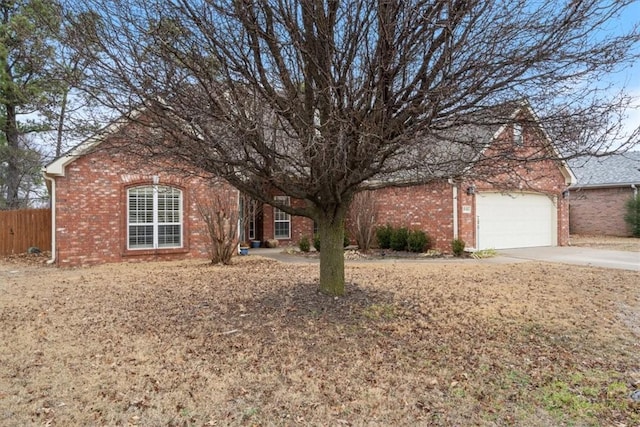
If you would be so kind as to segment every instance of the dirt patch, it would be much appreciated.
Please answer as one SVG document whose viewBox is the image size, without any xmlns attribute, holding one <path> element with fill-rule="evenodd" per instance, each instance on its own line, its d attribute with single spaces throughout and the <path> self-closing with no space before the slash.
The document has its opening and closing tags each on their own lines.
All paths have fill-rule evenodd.
<svg viewBox="0 0 640 427">
<path fill-rule="evenodd" d="M 604 236 L 575 235 L 571 235 L 570 240 L 571 246 L 586 247 L 623 251 L 640 252 L 640 238 L 626 237 Z"/>
<path fill-rule="evenodd" d="M 640 312 L 640 291 L 636 272 L 536 263 L 500 265 L 417 263 L 366 263 L 347 266 L 347 296 L 333 299 L 317 292 L 318 265 L 288 264 L 251 256 L 238 258 L 232 266 L 218 268 L 198 261 L 108 265 L 68 270 L 29 265 L 0 269 L 0 380 L 0 425 L 197 425 L 562 425 L 637 425 L 640 421 L 640 407 L 628 397 L 640 383 L 640 339 L 636 313 Z"/>
</svg>

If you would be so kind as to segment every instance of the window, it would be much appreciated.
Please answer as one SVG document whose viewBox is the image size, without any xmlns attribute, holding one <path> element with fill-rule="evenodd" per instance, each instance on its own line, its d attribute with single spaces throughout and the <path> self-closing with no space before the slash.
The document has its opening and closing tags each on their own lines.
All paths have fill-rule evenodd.
<svg viewBox="0 0 640 427">
<path fill-rule="evenodd" d="M 249 229 L 249 239 L 251 240 L 255 240 L 256 238 L 256 231 L 255 233 L 256 227 L 256 221 L 255 214 L 254 214 L 250 216 L 248 227 Z"/>
<path fill-rule="evenodd" d="M 135 187 L 128 190 L 128 249 L 151 249 L 174 248 L 182 247 L 182 191 L 171 187 L 154 185 L 154 186 Z"/>
<path fill-rule="evenodd" d="M 522 146 L 523 144 L 522 124 L 516 123 L 513 126 L 514 140 L 514 144 L 518 146 Z"/>
<path fill-rule="evenodd" d="M 274 207 L 274 237 L 277 239 L 289 239 L 291 230 L 291 222 L 289 214 L 279 209 Z M 288 206 L 289 204 L 289 196 L 277 196 L 273 198 L 275 201 Z"/>
</svg>

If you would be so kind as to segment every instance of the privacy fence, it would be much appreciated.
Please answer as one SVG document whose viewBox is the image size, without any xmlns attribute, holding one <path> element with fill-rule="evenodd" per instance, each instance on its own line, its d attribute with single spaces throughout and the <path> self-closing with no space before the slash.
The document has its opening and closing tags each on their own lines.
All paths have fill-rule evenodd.
<svg viewBox="0 0 640 427">
<path fill-rule="evenodd" d="M 0 211 L 0 256 L 3 256 L 28 252 L 27 251 L 29 247 L 37 247 L 43 251 L 50 250 L 51 246 L 51 209 L 25 209 L 21 210 Z"/>
</svg>

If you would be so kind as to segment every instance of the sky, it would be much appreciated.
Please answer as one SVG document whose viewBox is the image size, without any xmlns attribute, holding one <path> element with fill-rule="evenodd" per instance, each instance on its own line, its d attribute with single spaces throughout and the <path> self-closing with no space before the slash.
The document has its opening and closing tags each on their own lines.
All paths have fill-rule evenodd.
<svg viewBox="0 0 640 427">
<path fill-rule="evenodd" d="M 610 76 L 611 80 L 620 88 L 624 87 L 627 94 L 635 98 L 635 109 L 629 111 L 628 116 L 625 122 L 625 128 L 628 133 L 632 131 L 640 126 L 640 58 L 631 67 L 620 72 Z M 633 4 L 630 5 L 617 23 L 614 23 L 613 28 L 622 32 L 632 29 L 634 25 L 640 24 L 640 1 L 636 0 Z M 634 150 L 640 150 L 640 140 L 637 145 Z M 640 47 L 636 53 L 640 54 Z"/>
</svg>

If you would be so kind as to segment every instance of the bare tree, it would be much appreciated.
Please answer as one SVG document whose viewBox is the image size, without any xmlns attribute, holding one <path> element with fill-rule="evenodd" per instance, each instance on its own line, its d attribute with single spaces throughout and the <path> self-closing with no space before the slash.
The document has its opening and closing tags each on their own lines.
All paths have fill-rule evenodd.
<svg viewBox="0 0 640 427">
<path fill-rule="evenodd" d="M 486 143 L 458 129 L 513 121 L 512 110 L 486 109 L 526 97 L 539 113 L 542 124 L 552 131 L 564 157 L 602 149 L 613 143 L 619 148 L 628 142 L 595 130 L 593 123 L 613 127 L 629 100 L 622 93 L 611 97 L 595 79 L 629 62 L 639 39 L 637 27 L 627 34 L 609 34 L 605 29 L 633 0 L 610 1 L 412 0 L 174 0 L 170 1 L 82 0 L 85 8 L 99 14 L 103 21 L 84 34 L 91 38 L 92 88 L 105 104 L 119 109 L 145 108 L 168 139 L 155 154 L 171 155 L 224 178 L 243 192 L 292 214 L 313 218 L 318 223 L 321 242 L 320 290 L 337 295 L 344 293 L 344 264 L 342 249 L 345 216 L 355 193 L 370 187 L 423 183 L 469 171 Z M 307 201 L 304 207 L 280 205 L 272 199 L 273 190 Z M 541 150 L 538 159 L 557 155 L 548 150 Z"/>
<path fill-rule="evenodd" d="M 376 197 L 372 191 L 364 191 L 354 195 L 350 208 L 347 222 L 350 232 L 355 238 L 360 250 L 365 252 L 369 250 L 373 242 L 377 217 Z"/>
</svg>

